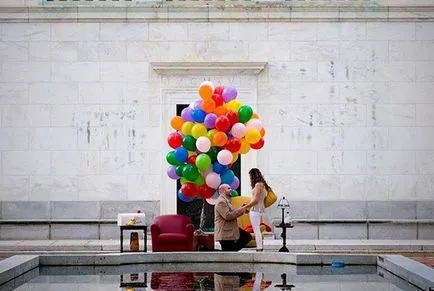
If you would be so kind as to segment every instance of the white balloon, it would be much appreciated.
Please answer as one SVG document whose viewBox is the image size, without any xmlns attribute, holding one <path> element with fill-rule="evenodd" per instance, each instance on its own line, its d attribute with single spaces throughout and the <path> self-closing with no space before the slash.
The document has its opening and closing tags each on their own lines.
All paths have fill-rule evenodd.
<svg viewBox="0 0 434 291">
<path fill-rule="evenodd" d="M 246 128 L 249 129 L 253 128 L 254 129 L 258 130 L 259 132 L 263 127 L 262 122 L 258 119 L 254 118 L 250 120 L 246 123 Z"/>
<path fill-rule="evenodd" d="M 196 141 L 196 147 L 200 152 L 204 153 L 208 152 L 211 146 L 211 142 L 210 141 L 207 137 L 203 136 L 200 136 Z"/>
<path fill-rule="evenodd" d="M 232 126 L 231 133 L 234 137 L 239 138 L 239 139 L 244 137 L 246 130 L 246 126 L 242 123 L 238 123 L 240 122 L 236 123 Z"/>
<path fill-rule="evenodd" d="M 218 153 L 217 158 L 218 162 L 223 165 L 227 165 L 231 163 L 233 158 L 232 153 L 228 150 L 224 149 L 226 150 L 222 150 Z"/>
</svg>

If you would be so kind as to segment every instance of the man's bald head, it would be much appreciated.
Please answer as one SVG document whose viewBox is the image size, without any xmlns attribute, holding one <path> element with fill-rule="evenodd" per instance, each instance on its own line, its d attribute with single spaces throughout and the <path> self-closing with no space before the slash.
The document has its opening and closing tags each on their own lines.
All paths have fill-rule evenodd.
<svg viewBox="0 0 434 291">
<path fill-rule="evenodd" d="M 229 195 L 231 189 L 230 185 L 226 184 L 221 184 L 218 189 L 220 195 L 224 195 L 228 196 L 228 193 Z"/>
</svg>

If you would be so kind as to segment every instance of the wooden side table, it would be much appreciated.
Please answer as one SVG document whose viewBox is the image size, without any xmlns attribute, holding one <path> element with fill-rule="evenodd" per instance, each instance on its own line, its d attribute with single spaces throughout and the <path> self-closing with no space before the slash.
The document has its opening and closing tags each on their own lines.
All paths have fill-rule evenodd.
<svg viewBox="0 0 434 291">
<path fill-rule="evenodd" d="M 123 250 L 123 231 L 128 230 L 143 230 L 144 234 L 144 252 L 147 252 L 147 225 L 121 225 L 120 228 L 120 251 L 122 254 Z"/>
<path fill-rule="evenodd" d="M 214 249 L 214 233 L 208 233 L 202 232 L 200 233 L 195 233 L 193 239 L 193 250 L 196 251 L 213 251 Z"/>
</svg>

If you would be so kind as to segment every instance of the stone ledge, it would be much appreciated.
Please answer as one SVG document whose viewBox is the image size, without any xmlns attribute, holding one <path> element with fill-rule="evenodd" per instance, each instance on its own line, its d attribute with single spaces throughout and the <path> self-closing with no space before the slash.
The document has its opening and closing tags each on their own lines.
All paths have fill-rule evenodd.
<svg viewBox="0 0 434 291">
<path fill-rule="evenodd" d="M 388 7 L 405 6 L 409 7 L 418 6 L 429 6 L 434 5 L 434 0 L 350 0 L 346 1 L 338 0 L 270 0 L 228 0 L 224 1 L 218 0 L 191 0 L 187 1 L 183 0 L 107 0 L 103 1 L 99 0 L 23 0 L 19 1 L 15 0 L 1 0 L 0 7 L 91 7 L 154 7 L 158 6 L 169 7 L 199 7 L 203 6 L 218 7 L 344 7 Z"/>
<path fill-rule="evenodd" d="M 286 7 L 226 7 L 222 8 L 214 7 L 62 7 L 1 7 L 0 12 L 0 22 L 94 22 L 107 21 L 130 22 L 162 22 L 166 21 L 183 22 L 197 21 L 202 22 L 216 22 L 231 21 L 250 22 L 254 21 L 271 22 L 303 22 L 376 21 L 434 21 L 434 5 L 423 7 L 418 6 L 414 7 L 401 6 L 391 7 L 301 7 L 294 8 Z"/>
<path fill-rule="evenodd" d="M 377 259 L 377 264 L 381 267 L 401 278 L 422 289 L 423 290 L 433 290 L 430 288 L 434 288 L 434 269 L 413 260 L 400 255 L 389 255 L 385 256 L 379 256 Z"/>
<path fill-rule="evenodd" d="M 21 255 L 19 256 L 14 256 L 6 259 L 0 262 L 0 285 L 13 279 L 39 266 L 39 256 L 31 255 Z"/>
<path fill-rule="evenodd" d="M 150 64 L 151 68 L 156 72 L 161 75 L 211 75 L 220 74 L 241 75 L 239 74 L 248 75 L 256 75 L 265 69 L 266 63 L 264 62 L 154 62 Z"/>
</svg>

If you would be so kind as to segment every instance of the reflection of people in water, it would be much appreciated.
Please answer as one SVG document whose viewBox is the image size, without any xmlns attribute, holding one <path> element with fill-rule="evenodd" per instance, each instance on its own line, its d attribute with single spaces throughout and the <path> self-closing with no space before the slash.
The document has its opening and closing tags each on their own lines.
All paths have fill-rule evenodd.
<svg viewBox="0 0 434 291">
<path fill-rule="evenodd" d="M 262 276 L 262 272 L 256 272 L 255 276 L 255 280 L 252 288 L 253 291 L 259 291 L 261 290 Z"/>
<path fill-rule="evenodd" d="M 214 276 L 214 290 L 217 291 L 224 291 L 241 290 L 240 287 L 246 284 L 251 278 L 252 274 L 248 273 L 215 273 Z"/>
<path fill-rule="evenodd" d="M 272 282 L 273 281 L 268 281 L 264 280 L 262 272 L 256 272 L 254 279 L 249 280 L 249 281 L 240 288 L 241 291 L 246 291 L 250 290 L 255 291 L 259 291 L 264 290 L 271 286 Z"/>
</svg>

